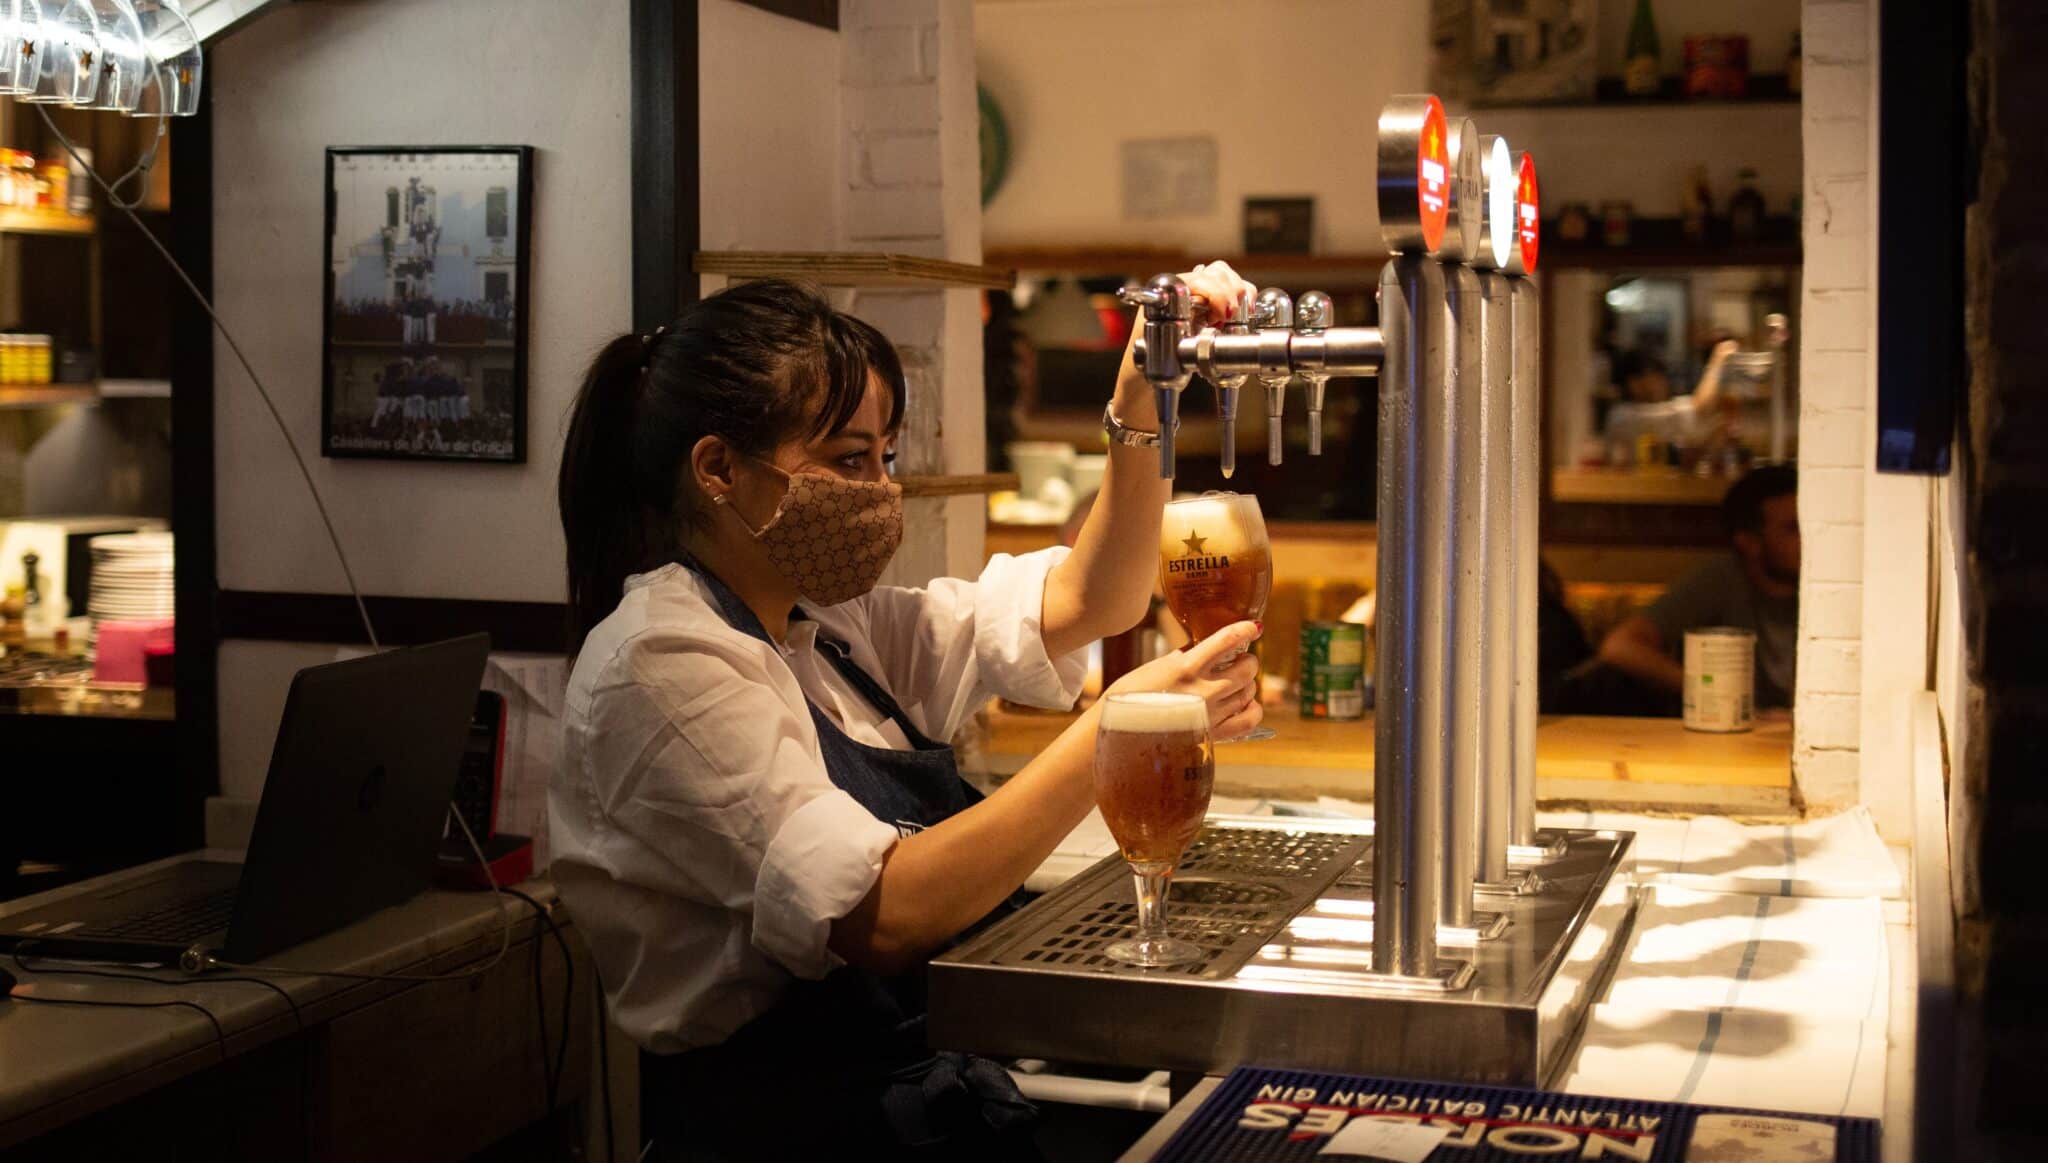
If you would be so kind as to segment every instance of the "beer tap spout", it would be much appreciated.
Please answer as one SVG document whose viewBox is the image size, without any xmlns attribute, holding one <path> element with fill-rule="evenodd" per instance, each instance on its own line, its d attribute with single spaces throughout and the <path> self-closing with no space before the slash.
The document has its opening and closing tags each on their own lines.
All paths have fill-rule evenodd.
<svg viewBox="0 0 2048 1163">
<path fill-rule="evenodd" d="M 1157 274 L 1142 287 L 1124 287 L 1119 296 L 1127 304 L 1142 307 L 1144 319 L 1142 340 L 1133 348 L 1133 359 L 1155 389 L 1160 425 L 1159 436 L 1160 478 L 1173 479 L 1176 465 L 1175 435 L 1179 424 L 1179 402 L 1192 370 L 1181 359 L 1181 341 L 1192 332 L 1193 298 L 1185 283 L 1174 274 Z"/>
<path fill-rule="evenodd" d="M 1323 415 L 1327 383 L 1330 376 L 1322 366 L 1302 368 L 1301 373 L 1305 383 L 1308 411 L 1308 451 L 1311 456 L 1322 455 Z M 1297 335 L 1322 336 L 1328 331 L 1333 319 L 1333 305 L 1329 295 L 1318 290 L 1311 290 L 1303 294 L 1297 303 L 1293 321 Z"/>
<path fill-rule="evenodd" d="M 1269 465 L 1278 466 L 1283 462 L 1285 389 L 1294 372 L 1290 343 L 1295 314 L 1293 299 L 1282 289 L 1269 287 L 1260 292 L 1250 315 L 1250 324 L 1257 334 L 1258 377 L 1265 389 L 1266 398 Z"/>
</svg>

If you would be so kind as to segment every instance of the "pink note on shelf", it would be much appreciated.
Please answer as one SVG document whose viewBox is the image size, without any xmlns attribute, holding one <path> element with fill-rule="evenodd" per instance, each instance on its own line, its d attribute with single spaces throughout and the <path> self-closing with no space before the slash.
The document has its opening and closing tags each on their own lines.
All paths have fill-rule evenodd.
<svg viewBox="0 0 2048 1163">
<path fill-rule="evenodd" d="M 145 652 L 151 645 L 170 645 L 174 640 L 174 621 L 170 619 L 106 620 L 98 623 L 94 681 L 114 683 L 145 683 L 147 679 Z"/>
</svg>

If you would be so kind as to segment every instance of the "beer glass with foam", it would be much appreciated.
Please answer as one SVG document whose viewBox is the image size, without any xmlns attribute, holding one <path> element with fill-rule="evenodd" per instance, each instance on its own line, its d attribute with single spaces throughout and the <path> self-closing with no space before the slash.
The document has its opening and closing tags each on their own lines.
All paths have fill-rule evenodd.
<svg viewBox="0 0 2048 1163">
<path fill-rule="evenodd" d="M 1148 967 L 1170 966 L 1202 959 L 1202 947 L 1167 936 L 1165 915 L 1172 872 L 1201 828 L 1210 799 L 1214 769 L 1207 705 L 1198 695 L 1170 692 L 1136 692 L 1105 695 L 1099 722 L 1094 769 L 1097 804 L 1134 876 L 1138 916 L 1136 937 L 1108 945 L 1104 955 L 1129 964 Z"/>
<path fill-rule="evenodd" d="M 1208 492 L 1196 497 L 1172 501 L 1166 504 L 1161 534 L 1160 583 L 1166 602 L 1191 642 L 1197 642 L 1237 621 L 1263 619 L 1272 587 L 1273 574 L 1270 544 L 1257 498 L 1232 492 Z M 1240 738 L 1247 740 L 1271 739 L 1276 733 L 1262 725 Z"/>
</svg>

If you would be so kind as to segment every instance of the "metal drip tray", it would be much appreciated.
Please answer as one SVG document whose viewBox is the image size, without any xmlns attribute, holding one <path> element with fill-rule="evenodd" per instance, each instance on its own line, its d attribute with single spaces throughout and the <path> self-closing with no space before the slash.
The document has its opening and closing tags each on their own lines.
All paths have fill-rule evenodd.
<svg viewBox="0 0 2048 1163">
<path fill-rule="evenodd" d="M 1002 927 L 1005 939 L 985 954 L 986 964 L 1076 972 L 1216 980 L 1228 978 L 1253 957 L 1325 888 L 1370 850 L 1369 836 L 1275 828 L 1263 818 L 1257 827 L 1211 824 L 1186 854 L 1171 887 L 1167 926 L 1173 936 L 1204 948 L 1205 960 L 1165 969 L 1141 969 L 1112 961 L 1099 949 L 1135 933 L 1135 894 L 1126 867 L 1120 858 L 1100 864 L 1041 899 Z"/>
<path fill-rule="evenodd" d="M 1469 986 L 1434 992 L 1371 975 L 1371 824 L 1362 821 L 1258 818 L 1212 818 L 1175 876 L 1168 919 L 1173 935 L 1204 947 L 1204 960 L 1171 969 L 1142 969 L 1109 960 L 1101 947 L 1133 932 L 1135 900 L 1126 864 L 1112 856 L 933 961 L 930 976 L 931 1044 L 995 1056 L 1207 1072 L 1248 1064 L 1539 1085 L 1548 1082 L 1619 950 L 1634 904 L 1630 833 L 1584 831 L 1544 833 L 1563 853 L 1541 867 L 1540 890 L 1485 903 L 1507 916 L 1507 930 L 1495 940 L 1441 938 L 1446 957 L 1470 962 Z"/>
</svg>

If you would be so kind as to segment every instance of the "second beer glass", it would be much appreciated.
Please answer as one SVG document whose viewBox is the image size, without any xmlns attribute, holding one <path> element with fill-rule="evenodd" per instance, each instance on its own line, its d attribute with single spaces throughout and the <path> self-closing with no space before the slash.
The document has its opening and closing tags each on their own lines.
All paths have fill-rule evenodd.
<svg viewBox="0 0 2048 1163">
<path fill-rule="evenodd" d="M 1202 959 L 1202 947 L 1167 936 L 1165 915 L 1171 874 L 1201 828 L 1210 799 L 1214 771 L 1207 704 L 1198 695 L 1170 692 L 1111 693 L 1104 697 L 1098 731 L 1094 769 L 1097 804 L 1135 879 L 1137 914 L 1137 937 L 1109 944 L 1103 954 L 1124 963 L 1147 967 L 1172 966 Z"/>
<path fill-rule="evenodd" d="M 1208 492 L 1197 496 L 1167 503 L 1161 533 L 1160 583 L 1166 602 L 1191 642 L 1197 642 L 1237 621 L 1263 619 L 1272 588 L 1273 570 L 1269 538 L 1256 497 L 1230 492 Z M 1276 733 L 1262 725 L 1241 738 L 1247 740 L 1272 739 Z"/>
</svg>

